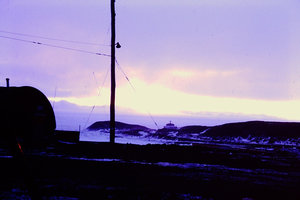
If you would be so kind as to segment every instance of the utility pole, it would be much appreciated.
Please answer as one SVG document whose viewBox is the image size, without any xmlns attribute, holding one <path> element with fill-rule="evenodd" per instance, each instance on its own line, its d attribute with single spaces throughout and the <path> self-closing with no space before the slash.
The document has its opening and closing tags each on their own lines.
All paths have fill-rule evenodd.
<svg viewBox="0 0 300 200">
<path fill-rule="evenodd" d="M 9 78 L 6 78 L 6 83 L 7 87 L 10 87 L 9 80 Z"/>
<path fill-rule="evenodd" d="M 110 109 L 110 143 L 115 143 L 115 91 L 116 87 L 115 72 L 115 43 L 116 45 L 115 38 L 115 15 L 116 17 L 115 8 L 115 0 L 111 0 L 111 7 L 110 5 L 111 11 L 111 90 Z"/>
</svg>

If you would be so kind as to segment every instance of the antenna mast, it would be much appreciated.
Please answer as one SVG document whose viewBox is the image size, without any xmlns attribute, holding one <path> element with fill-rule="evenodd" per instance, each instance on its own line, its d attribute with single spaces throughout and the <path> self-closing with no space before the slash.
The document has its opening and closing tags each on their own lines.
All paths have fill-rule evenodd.
<svg viewBox="0 0 300 200">
<path fill-rule="evenodd" d="M 111 0 L 111 43 L 111 90 L 110 109 L 110 143 L 115 143 L 115 91 L 116 87 L 115 72 L 115 30 L 115 15 L 116 17 L 115 8 L 115 0 Z"/>
</svg>

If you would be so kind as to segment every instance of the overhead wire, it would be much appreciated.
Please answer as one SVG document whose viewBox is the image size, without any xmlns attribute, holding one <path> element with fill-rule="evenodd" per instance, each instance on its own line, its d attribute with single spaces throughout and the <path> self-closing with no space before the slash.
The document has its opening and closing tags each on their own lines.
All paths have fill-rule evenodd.
<svg viewBox="0 0 300 200">
<path fill-rule="evenodd" d="M 129 78 L 121 67 L 117 60 L 118 59 L 115 59 L 118 69 L 120 70 L 130 85 L 132 89 L 136 92 L 136 90 L 131 82 Z"/>
<path fill-rule="evenodd" d="M 117 65 L 119 70 L 120 70 L 128 82 L 135 93 L 137 93 L 136 89 L 135 88 L 131 82 L 129 78 L 118 62 L 116 58 L 115 60 Z M 157 123 L 152 115 L 148 109 L 147 112 L 149 116 L 157 128 L 158 130 L 159 128 L 159 127 Z"/>
<path fill-rule="evenodd" d="M 61 49 L 74 51 L 78 52 L 91 54 L 100 56 L 104 56 L 111 57 L 110 55 L 102 53 L 97 52 L 93 52 L 80 49 L 78 49 L 67 47 L 56 45 L 45 43 L 40 42 L 36 41 L 23 39 L 12 37 L 11 37 L 0 35 L 0 38 L 3 38 L 17 41 L 29 43 L 37 45 L 41 45 L 50 47 L 59 48 Z M 104 85 L 108 75 L 108 71 L 110 70 L 107 70 L 105 77 L 105 78 L 100 89 L 98 89 L 98 96 L 99 96 L 102 89 Z M 85 125 L 85 129 L 87 125 L 87 124 L 90 119 L 92 113 L 96 106 L 97 105 L 94 105 L 88 117 L 87 121 Z M 95 80 L 96 80 L 94 72 L 93 72 Z M 53 106 L 54 108 L 54 104 L 53 102 Z M 56 89 L 55 92 L 56 94 Z"/>
<path fill-rule="evenodd" d="M 57 41 L 69 43 L 81 44 L 85 45 L 102 46 L 111 46 L 107 44 L 103 44 L 88 42 L 73 40 L 69 40 L 56 38 L 48 37 L 37 35 L 28 34 L 22 33 L 12 32 L 10 31 L 0 30 L 0 33 L 3 33 L 15 35 L 29 37 L 43 39 L 55 41 Z"/>
<path fill-rule="evenodd" d="M 29 43 L 37 45 L 39 45 L 56 48 L 73 51 L 90 54 L 101 56 L 111 57 L 111 55 L 106 54 L 102 53 L 89 51 L 85 50 L 72 48 L 63 46 L 55 45 L 47 43 L 44 43 L 36 41 L 23 39 L 12 37 L 0 35 L 0 38 L 3 38 L 17 41 Z M 50 38 L 41 36 L 26 34 L 21 33 L 17 33 L 6 31 L 0 30 L 0 32 L 23 36 L 41 38 L 39 39 L 44 39 L 57 41 L 74 43 L 92 45 L 100 45 L 94 43 L 75 41 L 67 40 L 54 38 Z M 116 58 L 116 63 L 118 68 L 124 76 L 135 93 L 136 92 L 137 92 L 135 88 L 127 75 L 122 68 Z M 102 88 L 103 87 L 108 75 L 108 69 L 101 87 L 98 91 L 98 97 L 100 94 L 100 92 Z M 147 111 L 148 114 L 156 126 L 158 129 L 159 127 L 157 123 L 149 111 Z M 92 108 L 86 123 L 85 128 L 87 124 L 93 111 L 94 110 L 96 105 L 95 104 Z M 93 73 L 94 78 L 96 81 L 96 78 L 94 72 Z M 98 85 L 97 80 L 96 83 Z"/>
<path fill-rule="evenodd" d="M 106 54 L 102 53 L 89 51 L 80 49 L 78 49 L 67 47 L 56 45 L 51 44 L 47 43 L 37 42 L 39 41 L 28 40 L 12 37 L 11 37 L 0 35 L 0 38 L 3 38 L 17 41 L 29 43 L 33 44 L 38 45 L 46 46 L 56 48 L 67 50 L 79 52 L 84 53 L 96 55 L 101 56 L 111 57 L 111 55 Z"/>
<path fill-rule="evenodd" d="M 98 94 L 97 96 L 99 97 L 106 81 L 108 75 L 109 69 L 109 67 L 106 72 L 105 77 L 100 88 L 98 85 L 98 82 L 96 78 L 94 71 L 93 73 L 94 79 L 96 83 L 98 90 Z M 90 112 L 86 122 L 84 128 L 87 128 L 87 125 L 94 110 L 96 106 L 95 104 L 94 104 Z"/>
</svg>

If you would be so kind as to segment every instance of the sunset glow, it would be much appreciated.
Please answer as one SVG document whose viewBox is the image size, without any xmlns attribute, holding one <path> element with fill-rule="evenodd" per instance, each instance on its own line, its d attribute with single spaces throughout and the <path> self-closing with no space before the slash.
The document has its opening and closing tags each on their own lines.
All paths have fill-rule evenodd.
<svg viewBox="0 0 300 200">
<path fill-rule="evenodd" d="M 150 85 L 138 79 L 133 80 L 134 85 L 138 86 L 134 92 L 129 84 L 117 89 L 117 107 L 132 110 L 134 114 L 142 114 L 146 115 L 149 112 L 154 115 L 194 116 L 196 116 L 202 113 L 215 113 L 238 114 L 254 116 L 261 115 L 272 117 L 280 118 L 284 120 L 300 120 L 299 116 L 300 110 L 300 101 L 289 100 L 287 101 L 275 101 L 259 100 L 236 98 L 223 98 L 190 94 L 174 90 L 158 84 L 154 84 Z M 109 106 L 109 89 L 105 87 L 101 96 L 95 96 L 76 98 L 77 97 L 59 98 L 50 98 L 51 101 L 59 101 L 63 100 L 82 106 Z"/>
<path fill-rule="evenodd" d="M 202 117 L 213 113 L 213 119 L 223 116 L 248 116 L 247 119 L 300 121 L 300 61 L 298 55 L 300 51 L 300 3 L 295 0 L 288 1 L 282 0 L 275 1 L 263 0 L 244 1 L 236 0 L 220 1 L 216 0 L 208 1 L 165 1 L 151 0 L 142 1 L 131 0 L 127 1 L 116 1 L 116 11 L 117 41 L 123 47 L 116 50 L 117 66 L 116 65 L 117 81 L 116 96 L 117 114 L 140 115 L 150 114 L 160 116 Z M 0 2 L 0 60 L 2 87 L 6 77 L 10 77 L 12 86 L 30 85 L 39 89 L 53 102 L 65 101 L 79 106 L 109 106 L 110 98 L 110 17 L 109 2 L 92 0 L 82 1 L 59 0 L 45 1 L 31 0 L 27 1 L 14 0 Z M 74 107 L 64 107 L 66 111 L 75 112 Z M 60 107 L 56 106 L 54 112 L 59 112 Z"/>
</svg>

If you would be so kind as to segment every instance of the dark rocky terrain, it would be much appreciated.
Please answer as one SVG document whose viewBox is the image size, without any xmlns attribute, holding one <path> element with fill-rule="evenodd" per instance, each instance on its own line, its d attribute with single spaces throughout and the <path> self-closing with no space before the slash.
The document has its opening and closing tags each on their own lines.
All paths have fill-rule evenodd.
<svg viewBox="0 0 300 200">
<path fill-rule="evenodd" d="M 219 199 L 300 199 L 300 148 L 298 143 L 278 143 L 270 142 L 270 138 L 281 138 L 297 140 L 299 123 L 257 122 L 251 122 L 235 123 L 212 127 L 200 126 L 189 126 L 170 131 L 165 130 L 156 132 L 146 127 L 117 122 L 116 132 L 120 133 L 124 132 L 124 138 L 129 133 L 145 132 L 149 134 L 143 137 L 163 137 L 175 142 L 171 144 L 151 144 L 145 145 L 86 142 L 77 141 L 78 132 L 72 132 L 56 131 L 55 139 L 34 148 L 23 147 L 23 154 L 15 155 L 8 144 L 0 142 L 0 162 L 1 166 L 0 177 L 0 199 L 128 199 L 135 200 L 162 199 L 166 200 Z M 92 131 L 108 130 L 109 122 L 99 122 L 90 127 Z M 256 138 L 263 138 L 267 143 L 251 143 L 250 135 Z M 239 140 L 235 138 L 246 138 L 250 143 L 241 143 L 243 139 Z"/>
<path fill-rule="evenodd" d="M 118 138 L 126 137 L 126 135 L 139 137 L 139 139 L 147 139 L 151 138 L 160 139 L 161 143 L 172 144 L 185 144 L 189 145 L 199 143 L 240 143 L 263 144 L 267 145 L 270 144 L 275 144 L 299 146 L 300 144 L 300 123 L 283 122 L 248 121 L 250 122 L 231 123 L 215 126 L 202 126 L 200 125 L 186 126 L 176 129 L 168 129 L 164 128 L 156 130 L 150 129 L 144 126 L 127 124 L 126 123 L 116 122 L 116 130 Z M 98 134 L 109 133 L 109 124 L 108 120 L 103 122 L 96 122 L 87 129 L 95 132 L 95 130 L 100 131 Z"/>
<path fill-rule="evenodd" d="M 218 126 L 211 127 L 202 135 L 207 136 L 233 136 L 248 137 L 249 135 L 253 136 L 262 137 L 300 137 L 300 123 L 290 122 L 274 122 L 254 121 L 251 121 L 247 122 L 231 123 Z"/>
<path fill-rule="evenodd" d="M 139 125 L 129 124 L 121 122 L 116 121 L 116 131 L 121 132 L 121 133 L 127 135 L 139 136 L 143 135 L 139 133 L 142 131 L 145 132 L 152 132 L 153 130 L 144 126 Z M 87 128 L 88 130 L 93 131 L 102 130 L 102 132 L 109 132 L 110 126 L 110 122 L 108 121 L 99 121 L 101 122 L 96 122 Z"/>
<path fill-rule="evenodd" d="M 179 135 L 184 134 L 197 133 L 199 134 L 211 127 L 207 126 L 200 126 L 195 125 L 193 126 L 185 126 L 179 129 L 178 132 Z"/>
<path fill-rule="evenodd" d="M 29 199 L 33 197 L 37 199 L 140 199 L 166 199 L 170 200 L 179 199 L 189 200 L 194 199 L 300 199 L 299 187 L 300 183 L 300 154 L 298 148 L 278 146 L 271 150 L 252 145 L 240 146 L 212 145 L 201 144 L 193 146 L 163 145 L 138 145 L 80 142 L 76 144 L 67 144 L 63 143 L 51 144 L 43 149 L 27 151 L 24 158 L 12 157 L 8 150 L 2 147 L 0 153 L 1 172 L 0 189 L 0 199 Z"/>
<path fill-rule="evenodd" d="M 247 122 L 231 123 L 215 126 L 199 126 L 201 125 L 186 126 L 182 127 L 177 130 L 170 130 L 163 128 L 156 131 L 155 135 L 161 135 L 166 134 L 169 132 L 175 132 L 179 136 L 183 135 L 196 134 L 203 136 L 213 137 L 217 136 L 242 137 L 248 137 L 249 135 L 259 137 L 281 137 L 285 138 L 292 137 L 300 137 L 300 123 L 292 122 L 276 122 L 254 121 Z M 153 129 L 148 128 L 144 126 L 128 124 L 120 122 L 116 122 L 116 130 L 121 131 L 138 131 L 153 132 Z M 92 131 L 109 129 L 109 121 L 102 121 L 100 122 L 96 122 L 87 128 L 87 129 Z"/>
<path fill-rule="evenodd" d="M 119 122 L 116 121 L 115 125 L 117 126 L 115 128 L 118 130 L 131 130 L 146 131 L 150 130 L 150 129 L 144 126 L 138 125 L 129 124 L 125 123 Z M 100 122 L 96 122 L 92 124 L 92 125 L 87 128 L 88 130 L 92 130 L 109 129 L 110 127 L 110 122 L 108 121 L 102 121 Z"/>
</svg>

